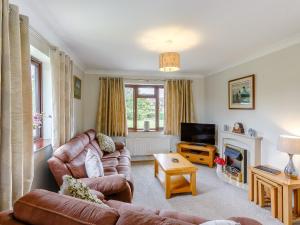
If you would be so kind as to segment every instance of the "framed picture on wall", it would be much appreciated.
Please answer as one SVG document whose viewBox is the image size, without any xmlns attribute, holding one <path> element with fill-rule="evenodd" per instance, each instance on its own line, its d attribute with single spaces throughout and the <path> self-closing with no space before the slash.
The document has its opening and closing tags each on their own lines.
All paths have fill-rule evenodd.
<svg viewBox="0 0 300 225">
<path fill-rule="evenodd" d="M 255 109 L 255 75 L 251 75 L 247 76 L 232 80 L 228 81 L 228 99 L 229 109 L 240 109 L 251 110 Z"/>
<path fill-rule="evenodd" d="M 80 79 L 76 76 L 74 76 L 74 98 L 79 99 L 81 99 L 81 79 Z"/>
</svg>

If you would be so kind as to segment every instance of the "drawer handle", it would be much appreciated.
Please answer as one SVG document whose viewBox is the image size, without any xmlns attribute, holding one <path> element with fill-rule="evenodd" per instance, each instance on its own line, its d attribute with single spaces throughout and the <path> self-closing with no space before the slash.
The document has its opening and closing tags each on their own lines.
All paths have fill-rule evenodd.
<svg viewBox="0 0 300 225">
<path fill-rule="evenodd" d="M 205 160 L 203 158 L 199 158 L 200 162 L 201 161 Z"/>
<path fill-rule="evenodd" d="M 186 158 L 189 158 L 189 156 L 186 156 Z"/>
</svg>

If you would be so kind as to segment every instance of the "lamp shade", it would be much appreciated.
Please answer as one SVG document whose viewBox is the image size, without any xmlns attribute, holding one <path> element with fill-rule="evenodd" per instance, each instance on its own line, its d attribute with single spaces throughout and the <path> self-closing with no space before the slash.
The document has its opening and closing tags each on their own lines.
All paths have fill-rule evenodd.
<svg viewBox="0 0 300 225">
<path fill-rule="evenodd" d="M 171 72 L 178 71 L 180 68 L 180 55 L 176 52 L 164 52 L 166 53 L 161 53 L 159 59 L 159 67 L 160 71 L 165 72 Z"/>
<path fill-rule="evenodd" d="M 278 143 L 278 150 L 282 152 L 285 152 L 289 154 L 300 154 L 300 137 L 294 136 L 284 135 L 280 135 Z"/>
</svg>

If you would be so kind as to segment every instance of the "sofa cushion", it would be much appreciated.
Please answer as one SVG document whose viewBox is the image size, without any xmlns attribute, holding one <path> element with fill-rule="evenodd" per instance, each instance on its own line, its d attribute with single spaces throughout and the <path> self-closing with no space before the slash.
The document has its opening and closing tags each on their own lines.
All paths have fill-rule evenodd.
<svg viewBox="0 0 300 225">
<path fill-rule="evenodd" d="M 18 200 L 14 205 L 14 217 L 23 222 L 34 225 L 42 225 L 63 224 L 73 225 L 85 224 L 114 225 L 119 218 L 119 214 L 115 209 L 98 207 L 99 205 L 71 197 L 58 194 L 44 190 L 39 190 L 37 189 L 27 194 Z"/>
<path fill-rule="evenodd" d="M 142 212 L 140 212 L 129 210 L 125 210 L 125 209 L 119 212 L 120 216 L 118 221 L 116 225 L 165 225 L 191 225 L 193 224 L 189 223 L 179 220 L 177 220 L 170 218 L 163 217 L 156 215 L 150 214 L 146 214 Z"/>
<path fill-rule="evenodd" d="M 96 131 L 94 129 L 90 129 L 85 132 L 85 133 L 89 138 L 90 142 L 94 140 L 95 138 L 96 140 Z"/>
<path fill-rule="evenodd" d="M 87 152 L 85 160 L 85 164 L 86 172 L 89 178 L 94 177 L 100 177 L 104 176 L 104 173 L 103 166 L 98 154 L 94 152 L 90 149 Z"/>
<path fill-rule="evenodd" d="M 137 212 L 139 212 L 147 214 L 157 215 L 159 214 L 159 210 L 155 209 L 151 209 L 140 206 L 135 205 L 119 201 L 114 200 L 110 200 L 105 203 L 112 208 L 117 209 L 119 213 L 120 213 L 124 211 L 129 210 Z"/>
<path fill-rule="evenodd" d="M 91 192 L 90 188 L 85 185 L 87 184 L 85 184 L 79 180 L 77 180 L 72 177 L 68 175 L 65 175 L 63 178 L 63 183 L 60 190 L 60 194 L 71 196 L 76 198 L 80 199 L 99 204 L 99 206 L 106 208 L 109 207 L 101 201 L 98 197 Z"/>
<path fill-rule="evenodd" d="M 101 150 L 105 152 L 111 153 L 115 152 L 116 149 L 115 144 L 111 137 L 108 136 L 101 133 L 98 133 L 97 136 L 98 142 Z"/>
</svg>

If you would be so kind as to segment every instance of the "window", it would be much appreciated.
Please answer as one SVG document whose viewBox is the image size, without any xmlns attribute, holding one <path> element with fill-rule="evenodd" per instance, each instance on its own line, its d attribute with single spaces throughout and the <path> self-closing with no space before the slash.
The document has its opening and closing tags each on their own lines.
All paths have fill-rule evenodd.
<svg viewBox="0 0 300 225">
<path fill-rule="evenodd" d="M 32 88 L 32 109 L 33 115 L 40 114 L 42 113 L 42 92 L 41 88 L 42 80 L 42 63 L 36 59 L 35 58 L 31 58 L 31 68 Z M 38 127 L 33 129 L 33 134 L 34 140 L 36 140 L 42 137 L 42 131 L 41 127 Z"/>
<path fill-rule="evenodd" d="M 154 131 L 158 131 L 163 129 L 164 123 L 164 87 L 160 85 L 126 85 L 125 90 L 127 121 L 128 129 L 132 131 L 136 131 L 143 130 L 145 121 L 149 121 L 150 126 L 150 130 Z"/>
</svg>

